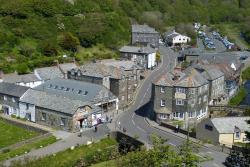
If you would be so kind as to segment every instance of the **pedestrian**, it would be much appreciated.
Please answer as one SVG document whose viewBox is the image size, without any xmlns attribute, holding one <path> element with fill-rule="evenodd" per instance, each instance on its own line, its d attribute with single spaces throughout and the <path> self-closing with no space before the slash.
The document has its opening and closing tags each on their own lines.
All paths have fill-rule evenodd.
<svg viewBox="0 0 250 167">
<path fill-rule="evenodd" d="M 178 133 L 178 127 L 179 127 L 177 123 L 175 130 L 176 133 Z"/>
<path fill-rule="evenodd" d="M 82 136 L 83 131 L 81 127 L 80 130 L 79 137 L 83 137 Z"/>
<path fill-rule="evenodd" d="M 126 129 L 127 128 L 123 127 L 123 132 L 126 133 Z"/>
<path fill-rule="evenodd" d="M 96 125 L 94 130 L 95 130 L 96 133 L 97 131 L 97 127 Z"/>
<path fill-rule="evenodd" d="M 120 120 L 118 123 L 118 128 L 121 129 Z"/>
<path fill-rule="evenodd" d="M 109 118 L 110 117 L 106 116 L 106 122 L 108 122 Z"/>
<path fill-rule="evenodd" d="M 113 117 L 111 115 L 110 118 L 110 124 L 112 121 Z"/>
</svg>

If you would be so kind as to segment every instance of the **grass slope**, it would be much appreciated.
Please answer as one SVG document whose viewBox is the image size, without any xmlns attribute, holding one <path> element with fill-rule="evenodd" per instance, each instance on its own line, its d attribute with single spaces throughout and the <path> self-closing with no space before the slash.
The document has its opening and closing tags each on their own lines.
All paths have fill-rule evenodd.
<svg viewBox="0 0 250 167">
<path fill-rule="evenodd" d="M 0 148 L 2 148 L 16 143 L 27 139 L 32 138 L 39 135 L 40 134 L 34 131 L 30 131 L 25 129 L 11 124 L 1 119 L 0 120 Z"/>
</svg>

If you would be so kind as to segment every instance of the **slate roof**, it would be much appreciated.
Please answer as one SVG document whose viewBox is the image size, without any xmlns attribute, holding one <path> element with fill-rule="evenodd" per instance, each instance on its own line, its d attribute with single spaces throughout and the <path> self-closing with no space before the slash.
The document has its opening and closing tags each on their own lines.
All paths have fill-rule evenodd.
<svg viewBox="0 0 250 167">
<path fill-rule="evenodd" d="M 60 78 L 56 79 L 50 80 L 32 89 L 45 92 L 49 94 L 61 96 L 69 98 L 75 100 L 79 100 L 85 102 L 98 103 L 105 100 L 109 100 L 116 99 L 117 97 L 111 93 L 108 89 L 101 85 L 85 82 L 73 80 L 63 79 L 58 79 Z"/>
<path fill-rule="evenodd" d="M 67 74 L 67 72 L 74 68 L 77 68 L 77 65 L 74 63 L 66 63 L 62 64 L 59 64 L 59 67 L 64 74 Z"/>
<path fill-rule="evenodd" d="M 250 117 L 221 117 L 219 118 L 212 118 L 211 121 L 219 133 L 234 133 L 235 126 L 239 128 L 240 130 L 244 132 L 245 131 L 250 131 L 250 126 L 245 121 L 250 119 Z"/>
<path fill-rule="evenodd" d="M 88 105 L 92 108 L 93 108 L 93 112 L 99 111 L 101 109 L 87 102 L 85 102 L 78 100 L 74 100 L 69 98 L 54 94 L 49 93 L 42 91 L 31 89 L 24 94 L 20 100 L 22 102 L 26 103 L 33 104 L 36 106 L 52 110 L 57 111 L 64 113 L 73 115 L 79 107 L 85 106 Z"/>
<path fill-rule="evenodd" d="M 144 47 L 130 46 L 124 46 L 118 51 L 125 53 L 131 53 L 144 54 L 148 54 L 157 52 L 154 50 L 156 49 L 154 49 L 149 46 Z"/>
<path fill-rule="evenodd" d="M 112 66 L 105 65 L 100 63 L 89 63 L 91 64 L 87 64 L 71 70 L 74 70 L 76 72 L 80 71 L 82 75 L 87 76 L 95 77 L 99 78 L 103 78 L 109 76 L 110 78 L 117 79 L 121 79 L 124 71 L 122 69 Z"/>
<path fill-rule="evenodd" d="M 208 82 L 197 70 L 191 67 L 181 72 L 180 71 L 166 74 L 162 75 L 156 82 L 153 82 L 157 85 L 168 86 L 185 87 L 198 87 L 207 84 Z M 175 79 L 173 78 L 178 77 Z"/>
<path fill-rule="evenodd" d="M 53 67 L 48 67 L 38 68 L 34 70 L 35 75 L 40 79 L 43 80 L 48 80 L 58 78 L 63 78 L 64 76 L 63 74 L 57 66 L 51 66 Z"/>
<path fill-rule="evenodd" d="M 158 33 L 155 29 L 145 24 L 143 25 L 133 24 L 132 27 L 132 32 L 143 33 Z"/>
<path fill-rule="evenodd" d="M 100 62 L 100 63 L 108 66 L 112 66 L 117 68 L 121 68 L 125 70 L 141 69 L 144 69 L 138 65 L 133 61 L 129 60 L 118 60 L 110 59 L 106 59 L 101 61 Z"/>
<path fill-rule="evenodd" d="M 31 74 L 19 75 L 14 73 L 12 74 L 8 74 L 3 76 L 3 82 L 14 83 L 22 83 L 20 82 L 26 83 L 40 81 L 40 79 L 34 74 L 33 73 Z"/>
<path fill-rule="evenodd" d="M 180 53 L 183 55 L 188 55 L 199 56 L 200 55 L 202 51 L 198 48 L 188 48 L 184 50 Z"/>
<path fill-rule="evenodd" d="M 194 64 L 194 68 L 195 68 L 201 73 L 204 78 L 210 81 L 210 80 L 214 80 L 223 76 L 224 76 L 224 73 L 219 70 L 220 69 L 215 68 L 211 68 L 211 66 L 207 65 L 196 64 L 195 66 Z"/>
<path fill-rule="evenodd" d="M 16 85 L 12 83 L 7 83 L 3 82 L 1 83 L 0 84 L 0 93 L 3 94 L 12 96 L 16 97 L 20 97 L 30 88 L 28 87 Z"/>
</svg>

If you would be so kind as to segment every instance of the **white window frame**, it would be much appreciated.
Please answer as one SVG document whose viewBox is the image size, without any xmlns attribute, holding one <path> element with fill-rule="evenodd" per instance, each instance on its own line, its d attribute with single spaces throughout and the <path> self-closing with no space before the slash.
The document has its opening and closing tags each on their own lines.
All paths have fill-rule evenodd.
<svg viewBox="0 0 250 167">
<path fill-rule="evenodd" d="M 61 117 L 60 121 L 60 125 L 63 126 L 65 126 L 66 122 L 66 118 L 62 117 Z M 64 119 L 65 122 L 63 122 Z"/>
<path fill-rule="evenodd" d="M 203 98 L 203 102 L 207 102 L 208 99 L 206 94 Z"/>
<path fill-rule="evenodd" d="M 166 105 L 166 100 L 162 99 L 161 100 L 160 105 L 162 106 L 160 107 L 165 107 Z"/>
<path fill-rule="evenodd" d="M 176 87 L 176 92 L 179 93 L 185 93 L 185 88 L 182 88 L 178 87 L 177 89 Z"/>
<path fill-rule="evenodd" d="M 46 118 L 47 114 L 42 112 L 41 115 L 41 119 L 42 121 L 46 121 Z"/>
<path fill-rule="evenodd" d="M 184 100 L 182 99 L 176 99 L 176 105 L 184 105 Z"/>
<path fill-rule="evenodd" d="M 240 131 L 236 131 L 235 134 L 235 139 L 240 139 L 241 136 L 241 132 Z M 238 133 L 239 135 L 240 136 L 237 135 Z"/>
<path fill-rule="evenodd" d="M 164 87 L 160 87 L 160 91 L 161 93 L 165 93 L 165 88 Z"/>
<path fill-rule="evenodd" d="M 4 95 L 4 101 L 7 101 L 7 96 Z"/>
</svg>

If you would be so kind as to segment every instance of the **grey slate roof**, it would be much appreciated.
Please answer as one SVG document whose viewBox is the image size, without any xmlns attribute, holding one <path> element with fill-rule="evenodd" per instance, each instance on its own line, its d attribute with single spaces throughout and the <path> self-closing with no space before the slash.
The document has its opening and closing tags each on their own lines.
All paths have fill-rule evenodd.
<svg viewBox="0 0 250 167">
<path fill-rule="evenodd" d="M 185 87 L 199 87 L 203 85 L 208 84 L 208 81 L 195 69 L 191 67 L 181 72 L 180 71 L 172 73 L 165 74 L 160 77 L 156 82 L 153 82 L 157 85 L 168 86 Z M 172 79 L 176 76 L 178 76 L 178 79 L 174 80 Z"/>
<path fill-rule="evenodd" d="M 133 53 L 142 54 L 146 54 L 155 53 L 156 51 L 152 48 L 149 46 L 144 47 L 130 46 L 124 46 L 118 51 L 125 53 Z"/>
<path fill-rule="evenodd" d="M 108 89 L 101 85 L 85 82 L 73 80 L 63 79 L 54 79 L 46 82 L 32 89 L 45 92 L 49 94 L 61 96 L 69 98 L 69 99 L 78 100 L 85 102 L 98 103 L 105 100 L 109 100 L 116 99 L 117 97 L 111 93 Z"/>
<path fill-rule="evenodd" d="M 73 115 L 79 107 L 85 106 L 88 105 L 93 109 L 93 112 L 100 111 L 100 108 L 93 105 L 87 102 L 84 102 L 79 100 L 75 100 L 65 97 L 58 95 L 45 92 L 37 90 L 31 89 L 24 94 L 20 100 L 20 101 L 25 103 L 34 104 L 35 106 L 44 108 L 52 110 L 57 111 L 64 113 Z"/>
<path fill-rule="evenodd" d="M 138 65 L 133 61 L 127 60 L 118 60 L 110 59 L 106 59 L 101 61 L 100 62 L 100 63 L 108 66 L 113 66 L 117 68 L 123 68 L 125 70 L 142 69 L 144 69 Z"/>
<path fill-rule="evenodd" d="M 33 73 L 31 74 L 19 75 L 14 73 L 12 74 L 8 74 L 3 76 L 3 82 L 14 83 L 22 83 L 20 82 L 26 83 L 40 81 L 40 79 L 34 74 Z"/>
<path fill-rule="evenodd" d="M 132 27 L 132 32 L 143 33 L 158 33 L 155 29 L 145 24 L 143 25 L 133 24 Z"/>
<path fill-rule="evenodd" d="M 48 80 L 58 78 L 63 78 L 64 76 L 63 74 L 57 66 L 51 66 L 53 67 L 49 67 L 39 68 L 35 69 L 34 72 L 37 76 L 39 79 L 44 80 Z"/>
<path fill-rule="evenodd" d="M 95 77 L 99 78 L 103 78 L 109 76 L 110 78 L 117 79 L 121 79 L 124 72 L 122 69 L 112 66 L 105 65 L 100 63 L 89 63 L 91 64 L 87 64 L 71 70 L 74 70 L 76 72 L 80 71 L 82 75 L 87 76 Z"/>
<path fill-rule="evenodd" d="M 220 118 L 212 118 L 211 121 L 219 133 L 234 133 L 235 126 L 239 128 L 240 130 L 244 132 L 245 131 L 250 131 L 250 126 L 245 121 L 250 119 L 250 117 L 222 117 Z"/>
<path fill-rule="evenodd" d="M 193 66 L 195 67 L 193 68 L 195 68 L 199 71 L 201 72 L 202 76 L 206 79 L 210 81 L 210 80 L 214 80 L 223 76 L 224 76 L 224 73 L 219 70 L 220 69 L 214 68 L 210 68 L 212 67 L 208 65 L 204 65 L 198 64 Z"/>
<path fill-rule="evenodd" d="M 0 93 L 3 94 L 12 96 L 16 97 L 20 97 L 30 88 L 28 87 L 16 85 L 12 83 L 7 83 L 3 82 L 1 83 L 0 84 Z"/>
<path fill-rule="evenodd" d="M 65 63 L 63 64 L 59 64 L 59 67 L 61 71 L 65 74 L 67 74 L 67 72 L 74 68 L 77 68 L 77 65 L 74 63 Z"/>
</svg>

